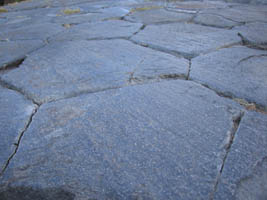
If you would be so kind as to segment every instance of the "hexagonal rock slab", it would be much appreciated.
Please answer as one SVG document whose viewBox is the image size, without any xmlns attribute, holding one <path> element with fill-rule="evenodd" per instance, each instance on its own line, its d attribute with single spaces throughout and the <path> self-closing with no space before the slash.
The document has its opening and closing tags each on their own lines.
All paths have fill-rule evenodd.
<svg viewBox="0 0 267 200">
<path fill-rule="evenodd" d="M 161 75 L 167 75 L 178 74 L 186 76 L 188 72 L 189 64 L 187 60 L 139 46 L 125 40 L 86 41 L 81 41 L 63 42 L 55 42 L 31 54 L 23 63 L 20 67 L 0 76 L 1 80 L 10 84 L 14 87 L 22 90 L 39 103 L 76 95 L 85 92 L 93 92 L 109 88 L 120 87 L 128 83 L 129 79 L 135 77 L 157 77 Z"/>
<path fill-rule="evenodd" d="M 148 8 L 143 8 L 144 10 L 141 8 L 135 10 L 133 9 L 132 13 L 125 17 L 125 19 L 130 21 L 143 23 L 144 24 L 151 24 L 160 23 L 173 22 L 188 21 L 193 18 L 193 15 L 192 14 L 184 13 L 180 13 L 168 11 L 164 9 L 153 9 L 153 6 L 150 10 L 148 6 Z"/>
<path fill-rule="evenodd" d="M 264 50 L 267 50 L 267 23 L 251 23 L 243 26 L 237 27 L 234 30 L 238 31 L 241 35 L 240 36 L 245 44 L 260 48 Z"/>
<path fill-rule="evenodd" d="M 24 26 L 13 27 L 9 28 L 7 27 L 4 29 L 5 30 L 0 32 L 0 36 L 1 40 L 45 40 L 50 36 L 54 35 L 64 30 L 64 29 L 65 28 L 60 25 L 51 23 L 43 22 L 45 23 L 40 23 Z"/>
<path fill-rule="evenodd" d="M 124 16 L 129 13 L 129 9 L 127 9 L 119 7 L 110 7 L 112 8 L 98 9 L 93 10 L 90 12 L 85 13 L 81 12 L 80 14 L 70 15 L 64 15 L 58 16 L 53 19 L 53 22 L 64 24 L 73 24 L 90 22 L 101 21 L 111 19 L 118 19 Z"/>
<path fill-rule="evenodd" d="M 196 81 L 203 83 L 216 90 L 230 96 L 241 98 L 245 99 L 250 102 L 254 102 L 263 106 L 267 106 L 267 56 L 266 51 L 263 51 L 251 49 L 244 47 L 239 46 L 235 47 L 222 49 L 218 51 L 205 55 L 200 56 L 192 60 L 192 64 L 191 69 L 190 78 Z"/>
<path fill-rule="evenodd" d="M 2 195 L 10 193 L 8 189 L 5 191 L 4 185 L 9 186 L 11 190 L 21 187 L 47 189 L 45 188 L 60 189 L 75 194 L 75 199 L 195 199 L 208 199 L 211 192 L 224 157 L 226 140 L 229 131 L 232 127 L 232 116 L 240 114 L 239 106 L 227 99 L 217 96 L 214 92 L 189 81 L 176 80 L 165 82 L 135 86 L 86 95 L 42 105 L 22 139 L 19 149 L 2 178 Z"/>
<path fill-rule="evenodd" d="M 8 159 L 14 151 L 16 146 L 14 144 L 18 142 L 18 139 L 21 133 L 25 128 L 30 118 L 36 107 L 32 102 L 26 100 L 23 96 L 16 92 L 2 87 L 0 85 L 0 128 L 1 126 L 0 135 L 0 174 Z"/>
<path fill-rule="evenodd" d="M 237 22 L 224 18 L 224 17 L 213 14 L 198 14 L 193 20 L 194 22 L 198 24 L 210 26 L 222 28 L 231 28 L 238 25 L 241 25 L 241 23 Z"/>
<path fill-rule="evenodd" d="M 0 42 L 0 70 L 3 69 L 7 66 L 22 59 L 24 59 L 27 54 L 43 46 L 44 44 L 42 41 L 38 40 L 28 40 L 24 41 L 15 41 L 17 42 L 10 41 L 4 42 Z"/>
<path fill-rule="evenodd" d="M 92 39 L 98 39 L 119 38 L 126 38 L 131 36 L 136 32 L 142 27 L 142 24 L 138 23 L 132 23 L 120 20 L 113 20 L 111 21 L 98 22 L 90 23 L 86 23 L 74 26 L 62 32 L 57 35 L 50 38 L 49 41 L 51 41 L 58 40 L 56 41 L 65 40 L 71 40 Z"/>
<path fill-rule="evenodd" d="M 182 23 L 178 23 L 176 24 L 151 25 L 147 27 L 132 38 L 135 42 L 147 45 L 160 50 L 170 52 L 176 52 L 183 55 L 187 57 L 193 57 L 201 53 L 210 51 L 221 47 L 226 46 L 237 43 L 241 40 L 237 35 L 237 33 L 231 30 L 227 30 L 216 28 L 198 25 L 194 24 Z"/>
<path fill-rule="evenodd" d="M 225 163 L 223 172 L 218 187 L 217 191 L 215 195 L 215 200 L 224 199 L 228 199 L 247 200 L 252 199 L 263 200 L 267 199 L 267 133 L 267 115 L 265 115 L 253 112 L 250 112 L 245 114 L 244 118 L 242 120 L 238 131 L 237 132 L 230 152 Z"/>
</svg>

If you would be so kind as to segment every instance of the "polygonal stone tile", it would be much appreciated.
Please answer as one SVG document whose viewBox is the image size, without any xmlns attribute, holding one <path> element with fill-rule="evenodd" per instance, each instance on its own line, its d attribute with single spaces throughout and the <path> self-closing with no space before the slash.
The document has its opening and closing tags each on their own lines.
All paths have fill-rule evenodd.
<svg viewBox="0 0 267 200">
<path fill-rule="evenodd" d="M 0 144 L 0 174 L 7 161 L 14 151 L 16 147 L 15 145 L 18 141 L 20 135 L 25 128 L 30 119 L 31 115 L 35 111 L 36 107 L 33 103 L 26 99 L 20 94 L 14 91 L 4 88 L 0 86 Z"/>
<path fill-rule="evenodd" d="M 177 52 L 183 55 L 188 57 L 192 57 L 204 52 L 208 52 L 219 48 L 225 46 L 237 43 L 241 40 L 237 35 L 237 33 L 231 30 L 227 30 L 216 28 L 198 25 L 195 24 L 181 23 L 174 24 L 154 25 L 150 25 L 136 35 L 131 38 L 136 42 L 150 46 L 164 51 L 173 52 Z"/>
<path fill-rule="evenodd" d="M 142 24 L 138 23 L 132 23 L 120 20 L 114 20 L 110 21 L 98 22 L 90 23 L 86 23 L 74 26 L 71 27 L 63 32 L 62 32 L 57 35 L 50 38 L 49 41 L 54 41 L 54 40 L 58 41 L 65 40 L 72 40 L 93 39 L 99 39 L 116 38 L 129 37 L 139 30 L 142 26 Z"/>
<path fill-rule="evenodd" d="M 255 112 L 250 112 L 245 114 L 244 118 L 242 120 L 239 128 L 236 134 L 233 144 L 226 160 L 221 178 L 218 187 L 217 191 L 215 194 L 215 200 L 224 199 L 228 199 L 247 200 L 252 199 L 263 200 L 267 198 L 267 147 L 267 115 L 260 114 Z"/>
<path fill-rule="evenodd" d="M 240 114 L 239 107 L 232 101 L 220 97 L 210 90 L 189 81 L 181 81 L 177 80 L 129 87 L 86 95 L 42 105 L 33 119 L 21 142 L 19 149 L 2 178 L 2 195 L 11 195 L 11 191 L 23 187 L 44 190 L 51 188 L 55 189 L 60 188 L 64 191 L 75 195 L 75 199 L 178 199 L 182 200 L 191 199 L 208 199 L 220 169 L 225 152 L 225 144 L 233 125 L 233 117 Z"/>
<path fill-rule="evenodd" d="M 25 58 L 27 54 L 43 46 L 44 44 L 42 41 L 38 40 L 27 40 L 23 41 L 15 41 L 17 42 L 12 41 L 0 42 L 0 69 L 2 69 L 11 64 Z"/>
<path fill-rule="evenodd" d="M 238 31 L 244 43 L 250 45 L 264 49 L 266 49 L 267 51 L 267 23 L 251 23 L 243 26 L 237 27 L 234 30 Z"/>
<path fill-rule="evenodd" d="M 192 14 L 184 13 L 179 13 L 168 11 L 164 9 L 147 9 L 142 10 L 142 8 L 139 8 L 139 10 L 133 10 L 132 13 L 125 17 L 126 20 L 135 22 L 139 22 L 144 24 L 148 24 L 163 23 L 170 22 L 189 21 L 191 18 L 192 20 L 193 15 Z"/>
<path fill-rule="evenodd" d="M 85 92 L 92 92 L 115 87 L 120 87 L 128 83 L 131 77 L 151 77 L 171 74 L 186 76 L 188 72 L 189 63 L 187 60 L 139 46 L 125 40 L 88 41 L 79 40 L 70 42 L 57 42 L 50 44 L 43 48 L 31 54 L 23 63 L 20 67 L 0 76 L 1 80 L 22 90 L 38 102 L 43 102 L 71 96 Z"/>
<path fill-rule="evenodd" d="M 196 81 L 198 81 L 227 95 L 245 99 L 250 102 L 254 102 L 263 106 L 267 106 L 267 55 L 265 51 L 251 49 L 244 47 L 238 46 L 224 49 L 204 55 L 198 57 L 192 60 L 192 64 L 191 69 L 190 78 Z"/>
<path fill-rule="evenodd" d="M 48 37 L 56 34 L 64 30 L 65 29 L 61 26 L 56 24 L 50 23 L 45 23 L 47 22 L 43 23 L 39 23 L 25 26 L 12 27 L 8 28 L 7 26 L 4 30 L 5 31 L 0 32 L 0 38 L 3 40 L 44 40 L 48 38 Z"/>
</svg>

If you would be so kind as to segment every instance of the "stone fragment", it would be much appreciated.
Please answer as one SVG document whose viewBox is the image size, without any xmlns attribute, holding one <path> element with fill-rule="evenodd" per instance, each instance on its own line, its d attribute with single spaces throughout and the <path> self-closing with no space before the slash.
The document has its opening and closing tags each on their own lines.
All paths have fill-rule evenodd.
<svg viewBox="0 0 267 200">
<path fill-rule="evenodd" d="M 133 10 L 129 15 L 125 17 L 126 20 L 134 22 L 139 22 L 145 24 L 154 24 L 161 23 L 174 22 L 189 21 L 193 16 L 192 14 L 184 13 L 180 13 L 168 11 L 164 9 L 149 9 L 145 10 Z"/>
<path fill-rule="evenodd" d="M 224 199 L 251 200 L 250 199 L 264 200 L 267 199 L 267 147 L 267 115 L 260 114 L 255 112 L 247 112 L 241 122 L 240 126 L 236 134 L 233 144 L 226 160 L 217 191 L 215 194 L 215 200 Z"/>
<path fill-rule="evenodd" d="M 26 55 L 35 50 L 43 46 L 44 44 L 42 41 L 38 40 L 27 40 L 23 41 L 5 41 L 0 42 L 0 70 L 3 69 L 9 65 L 15 63 L 20 60 L 24 59 L 26 56 Z"/>
<path fill-rule="evenodd" d="M 150 47 L 158 49 L 169 52 L 176 52 L 190 58 L 195 56 L 201 53 L 208 52 L 219 48 L 237 43 L 241 40 L 240 39 L 235 31 L 229 30 L 224 30 L 217 28 L 210 27 L 193 24 L 183 23 L 178 23 L 176 24 L 152 25 L 148 26 L 142 31 L 136 35 L 132 37 L 133 41 L 150 46 Z"/>
<path fill-rule="evenodd" d="M 249 102 L 253 102 L 260 105 L 267 107 L 267 55 L 265 51 L 255 50 L 240 46 L 235 47 L 227 48 L 208 54 L 200 56 L 192 60 L 192 64 L 191 68 L 190 79 L 197 81 L 210 87 L 228 96 L 230 96 L 244 99 Z"/>
<path fill-rule="evenodd" d="M 21 133 L 25 128 L 32 114 L 36 108 L 34 104 L 24 98 L 23 96 L 16 92 L 2 87 L 0 85 L 0 174 L 3 169 L 7 161 L 14 151 L 16 147 L 15 145 L 18 141 L 18 139 Z"/>
<path fill-rule="evenodd" d="M 129 37 L 139 30 L 142 26 L 142 24 L 138 23 L 132 23 L 120 20 L 114 20 L 110 21 L 98 22 L 90 23 L 86 23 L 74 26 L 50 38 L 49 41 L 53 41 L 72 40 L 96 39 L 100 39 Z"/>
<path fill-rule="evenodd" d="M 232 101 L 218 96 L 212 91 L 190 81 L 177 80 L 158 83 L 134 86 L 86 95 L 42 105 L 34 117 L 32 123 L 25 133 L 21 142 L 20 147 L 1 180 L 2 184 L 2 194 L 8 194 L 20 187 L 38 188 L 42 191 L 48 188 L 60 188 L 67 192 L 75 195 L 75 199 L 195 199 L 208 199 L 210 194 L 213 190 L 213 186 L 225 153 L 225 141 L 228 136 L 228 132 L 233 126 L 233 116 L 240 115 L 240 107 Z"/>
<path fill-rule="evenodd" d="M 20 67 L 0 76 L 0 80 L 21 89 L 39 103 L 72 96 L 86 92 L 93 92 L 116 87 L 120 87 L 128 83 L 131 77 L 152 77 L 169 74 L 179 74 L 183 76 L 187 76 L 189 64 L 187 60 L 136 45 L 128 41 L 124 40 L 85 41 L 81 40 L 69 42 L 54 42 L 39 50 L 31 54 L 23 63 Z"/>
</svg>

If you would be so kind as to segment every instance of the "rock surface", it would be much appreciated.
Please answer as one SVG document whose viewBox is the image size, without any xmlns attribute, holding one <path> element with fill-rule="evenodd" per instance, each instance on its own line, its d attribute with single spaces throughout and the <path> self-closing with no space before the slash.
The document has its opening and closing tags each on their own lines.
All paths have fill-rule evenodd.
<svg viewBox="0 0 267 200">
<path fill-rule="evenodd" d="M 25 98 L 20 94 L 14 91 L 4 88 L 0 86 L 0 125 L 1 129 L 0 134 L 0 175 L 5 165 L 9 158 L 13 153 L 15 149 L 20 135 L 25 129 L 29 121 L 32 114 L 36 109 L 35 105 Z"/>
<path fill-rule="evenodd" d="M 266 33 L 267 5 L 262 4 L 266 0 L 207 0 L 203 1 L 151 0 L 31 0 L 0 7 L 0 194 L 0 200 L 151 200 L 169 199 L 190 200 L 235 200 L 267 200 L 267 150 L 267 64 Z"/>
<path fill-rule="evenodd" d="M 239 106 L 229 100 L 219 97 L 213 92 L 194 83 L 180 80 L 129 87 L 76 97 L 71 99 L 59 101 L 41 106 L 34 118 L 21 143 L 20 148 L 5 174 L 3 183 L 8 183 L 9 187 L 47 187 L 60 188 L 75 194 L 77 199 L 168 199 L 192 199 L 196 196 L 200 199 L 207 199 L 210 194 L 225 152 L 224 147 L 228 132 L 233 126 L 233 118 L 241 113 Z"/>
<path fill-rule="evenodd" d="M 190 79 L 197 81 L 209 86 L 217 91 L 225 94 L 225 95 L 244 99 L 250 102 L 254 102 L 261 105 L 265 107 L 267 106 L 267 56 L 266 51 L 263 51 L 251 49 L 245 47 L 237 46 L 238 47 L 226 48 L 206 55 L 200 56 L 192 60 L 192 64 L 191 68 Z"/>
</svg>

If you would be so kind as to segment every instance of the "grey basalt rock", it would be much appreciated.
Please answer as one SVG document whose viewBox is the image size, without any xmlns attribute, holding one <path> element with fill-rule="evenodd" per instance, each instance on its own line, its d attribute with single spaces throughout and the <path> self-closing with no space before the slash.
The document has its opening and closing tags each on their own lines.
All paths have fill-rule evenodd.
<svg viewBox="0 0 267 200">
<path fill-rule="evenodd" d="M 75 200 L 90 199 L 207 199 L 211 193 L 225 153 L 224 147 L 229 130 L 233 127 L 232 118 L 240 113 L 240 107 L 232 101 L 220 97 L 208 89 L 189 81 L 172 81 L 134 86 L 86 95 L 42 105 L 34 117 L 30 126 L 25 133 L 17 153 L 1 179 L 2 187 L 2 194 L 20 187 L 37 188 L 44 190 L 48 188 L 61 188 L 75 195 Z"/>
<path fill-rule="evenodd" d="M 225 162 L 224 168 L 219 182 L 217 191 L 215 194 L 215 200 L 224 199 L 228 199 L 247 200 L 251 199 L 264 200 L 267 198 L 267 150 L 266 148 L 267 144 L 267 115 L 261 114 L 254 112 L 247 112 L 241 122 L 240 126 L 237 132 L 230 151 Z"/>
<path fill-rule="evenodd" d="M 150 25 L 136 35 L 131 38 L 135 42 L 150 46 L 150 47 L 169 52 L 176 52 L 190 58 L 195 56 L 201 53 L 207 52 L 218 49 L 218 48 L 234 44 L 240 42 L 240 39 L 235 31 L 198 25 L 194 24 L 186 23 L 176 23 L 174 24 L 154 25 Z"/>
<path fill-rule="evenodd" d="M 61 25 L 45 22 L 44 23 L 30 24 L 32 25 L 22 26 L 13 27 L 9 28 L 7 27 L 2 31 L 0 33 L 0 38 L 3 40 L 45 40 L 50 36 L 54 35 L 64 30 L 64 26 L 63 28 Z"/>
<path fill-rule="evenodd" d="M 114 40 L 90 41 L 78 40 L 80 41 L 56 42 L 52 43 L 41 49 L 32 53 L 23 63 L 20 67 L 0 76 L 0 80 L 22 90 L 34 99 L 39 103 L 76 95 L 85 92 L 93 92 L 116 87 L 120 87 L 128 84 L 130 78 L 147 77 L 155 77 L 168 74 L 179 74 L 183 76 L 187 75 L 189 64 L 187 60 L 139 46 L 125 40 Z"/>
<path fill-rule="evenodd" d="M 230 20 L 225 18 L 221 16 L 219 16 L 215 14 L 198 14 L 193 20 L 194 22 L 198 24 L 210 26 L 222 28 L 231 28 L 235 26 L 241 25 L 241 23 Z"/>
<path fill-rule="evenodd" d="M 244 99 L 250 102 L 254 102 L 265 107 L 267 106 L 267 59 L 267 55 L 265 51 L 256 50 L 240 46 L 218 50 L 209 54 L 200 56 L 192 60 L 190 79 L 200 82 L 212 88 L 229 96 L 240 98 Z"/>
<path fill-rule="evenodd" d="M 70 27 L 70 28 L 50 38 L 49 41 L 75 40 L 94 39 L 118 38 L 125 38 L 129 37 L 139 30 L 142 26 L 142 24 L 138 23 L 132 23 L 120 20 L 110 20 L 112 21 L 97 22 L 89 23 L 85 23 Z"/>
<path fill-rule="evenodd" d="M 35 50 L 43 46 L 44 44 L 42 41 L 38 40 L 27 40 L 25 41 L 4 41 L 0 42 L 0 70 L 5 68 L 10 65 L 16 64 L 16 62 L 17 62 L 24 59 L 26 56 L 26 55 Z"/>
<path fill-rule="evenodd" d="M 59 16 L 55 17 L 52 21 L 56 23 L 65 24 L 77 24 L 81 23 L 94 22 L 107 20 L 112 19 L 119 19 L 123 17 L 130 12 L 129 11 L 129 10 L 125 8 L 118 7 L 114 7 L 101 9 L 92 9 L 91 11 L 87 12 L 83 12 L 82 8 L 83 9 L 84 9 L 81 5 L 81 12 L 76 14 L 70 15 L 64 15 L 64 13 Z M 78 9 L 80 9 L 79 6 Z"/>
<path fill-rule="evenodd" d="M 20 94 L 14 91 L 4 88 L 0 86 L 0 130 L 0 173 L 1 173 L 7 161 L 14 151 L 16 147 L 15 145 L 18 141 L 18 139 L 21 133 L 25 128 L 33 112 L 35 111 L 36 107 L 33 103 L 26 99 Z"/>
<path fill-rule="evenodd" d="M 180 13 L 168 11 L 164 9 L 153 9 L 153 6 L 150 10 L 148 6 L 147 11 L 145 7 L 144 10 L 140 10 L 136 9 L 136 10 L 133 9 L 131 13 L 127 16 L 125 18 L 126 20 L 134 22 L 139 22 L 145 24 L 153 24 L 171 22 L 175 22 L 188 21 L 192 19 L 193 17 L 193 15 L 188 13 Z"/>
<path fill-rule="evenodd" d="M 265 50 L 267 50 L 267 23 L 251 23 L 243 26 L 237 27 L 233 30 L 239 31 L 238 32 L 244 43 L 244 44 L 248 45 L 252 47 L 259 48 Z"/>
</svg>

